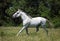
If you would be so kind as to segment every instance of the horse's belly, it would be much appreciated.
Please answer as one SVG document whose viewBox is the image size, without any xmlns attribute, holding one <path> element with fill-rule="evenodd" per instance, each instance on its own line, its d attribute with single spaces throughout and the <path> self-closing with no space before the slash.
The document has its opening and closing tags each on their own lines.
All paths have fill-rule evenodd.
<svg viewBox="0 0 60 41">
<path fill-rule="evenodd" d="M 39 24 L 35 23 L 30 23 L 30 26 L 37 26 Z"/>
<path fill-rule="evenodd" d="M 40 24 L 41 21 L 39 20 L 32 20 L 30 23 L 31 26 L 35 26 L 39 24 Z"/>
</svg>

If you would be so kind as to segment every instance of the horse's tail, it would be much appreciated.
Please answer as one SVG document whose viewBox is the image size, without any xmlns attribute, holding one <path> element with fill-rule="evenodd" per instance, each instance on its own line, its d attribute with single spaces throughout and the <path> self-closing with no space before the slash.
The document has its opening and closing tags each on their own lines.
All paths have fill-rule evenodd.
<svg viewBox="0 0 60 41">
<path fill-rule="evenodd" d="M 54 27 L 53 23 L 51 23 L 47 18 L 47 21 L 51 27 Z"/>
</svg>

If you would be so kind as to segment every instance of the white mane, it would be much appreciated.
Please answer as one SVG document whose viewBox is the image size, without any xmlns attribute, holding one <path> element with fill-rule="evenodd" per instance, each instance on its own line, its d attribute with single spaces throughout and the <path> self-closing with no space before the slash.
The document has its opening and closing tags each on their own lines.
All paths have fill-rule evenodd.
<svg viewBox="0 0 60 41">
<path fill-rule="evenodd" d="M 27 15 L 28 16 L 30 17 L 28 18 L 32 18 L 30 15 L 25 12 L 23 12 L 23 11 L 19 9 L 21 11 Z"/>
</svg>

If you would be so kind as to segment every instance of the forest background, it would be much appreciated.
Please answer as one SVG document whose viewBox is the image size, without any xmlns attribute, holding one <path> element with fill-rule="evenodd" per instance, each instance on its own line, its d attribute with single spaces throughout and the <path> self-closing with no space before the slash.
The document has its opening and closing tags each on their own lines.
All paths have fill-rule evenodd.
<svg viewBox="0 0 60 41">
<path fill-rule="evenodd" d="M 18 8 L 22 10 L 28 14 L 29 15 L 33 17 L 38 17 L 39 16 L 44 17 L 48 19 L 54 24 L 55 28 L 56 28 L 60 27 L 60 0 L 0 0 L 0 26 L 21 26 L 22 22 L 21 18 L 20 17 L 18 18 L 13 19 L 12 16 L 17 10 Z"/>
</svg>

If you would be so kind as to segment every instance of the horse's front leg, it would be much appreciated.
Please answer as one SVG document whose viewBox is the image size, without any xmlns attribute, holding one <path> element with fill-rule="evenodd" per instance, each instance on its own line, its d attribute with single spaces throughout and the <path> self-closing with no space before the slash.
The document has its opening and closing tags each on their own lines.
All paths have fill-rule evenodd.
<svg viewBox="0 0 60 41">
<path fill-rule="evenodd" d="M 31 24 L 27 23 L 26 26 L 26 31 L 27 35 L 29 35 L 28 30 L 29 25 Z"/>
<path fill-rule="evenodd" d="M 29 35 L 28 31 L 28 27 L 26 27 L 26 31 L 27 35 Z"/>
<path fill-rule="evenodd" d="M 23 27 L 17 34 L 18 37 L 19 33 L 21 33 L 26 27 L 24 25 Z"/>
</svg>

